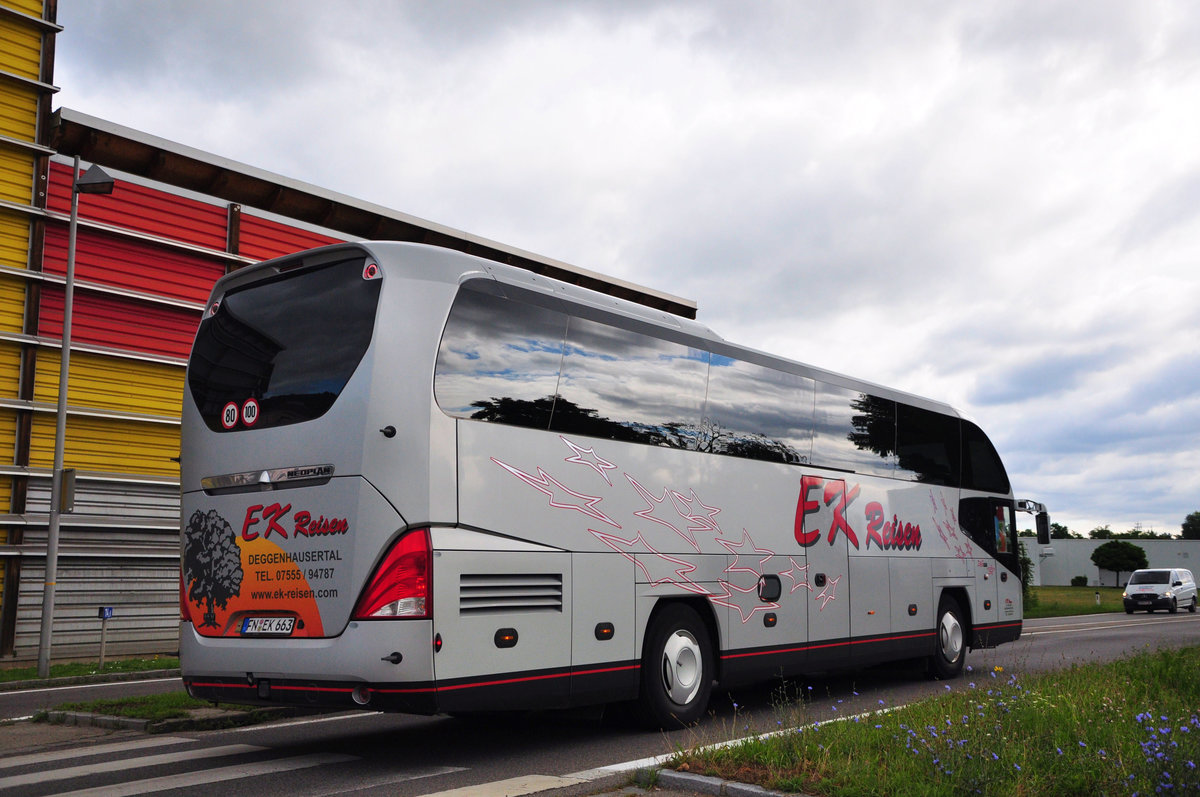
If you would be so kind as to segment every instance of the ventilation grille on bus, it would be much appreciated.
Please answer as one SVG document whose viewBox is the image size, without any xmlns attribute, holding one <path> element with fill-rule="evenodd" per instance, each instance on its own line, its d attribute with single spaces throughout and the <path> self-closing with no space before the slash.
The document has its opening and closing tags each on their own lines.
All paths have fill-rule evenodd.
<svg viewBox="0 0 1200 797">
<path fill-rule="evenodd" d="M 538 611 L 561 612 L 563 601 L 562 574 L 461 574 L 460 579 L 460 614 L 476 614 L 518 611 Z"/>
</svg>

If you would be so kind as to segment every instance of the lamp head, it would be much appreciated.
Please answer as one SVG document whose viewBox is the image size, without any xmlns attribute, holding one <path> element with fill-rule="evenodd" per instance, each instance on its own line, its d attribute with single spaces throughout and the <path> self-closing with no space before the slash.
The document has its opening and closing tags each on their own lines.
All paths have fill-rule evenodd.
<svg viewBox="0 0 1200 797">
<path fill-rule="evenodd" d="M 76 178 L 74 185 L 75 192 L 82 194 L 110 194 L 114 191 L 115 180 L 97 165 L 92 165 L 81 175 Z"/>
</svg>

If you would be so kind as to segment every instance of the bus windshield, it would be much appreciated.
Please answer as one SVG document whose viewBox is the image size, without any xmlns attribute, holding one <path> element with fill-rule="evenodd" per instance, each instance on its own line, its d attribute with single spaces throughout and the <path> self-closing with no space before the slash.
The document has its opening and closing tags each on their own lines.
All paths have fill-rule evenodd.
<svg viewBox="0 0 1200 797">
<path fill-rule="evenodd" d="M 353 373 L 371 341 L 381 283 L 372 271 L 368 276 L 361 256 L 299 273 L 291 273 L 227 292 L 199 328 L 188 372 L 188 386 L 208 429 L 222 431 L 287 425 L 318 418 L 330 408 Z M 239 417 L 248 400 L 257 408 L 253 417 Z"/>
</svg>

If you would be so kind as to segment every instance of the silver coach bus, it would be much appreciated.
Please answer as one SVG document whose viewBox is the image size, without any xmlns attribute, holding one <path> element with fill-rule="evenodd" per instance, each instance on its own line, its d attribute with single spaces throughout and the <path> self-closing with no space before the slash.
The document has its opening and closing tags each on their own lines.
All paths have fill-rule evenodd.
<svg viewBox="0 0 1200 797">
<path fill-rule="evenodd" d="M 663 726 L 692 722 L 704 713 L 712 690 L 776 676 L 925 656 L 935 676 L 955 677 L 969 649 L 1015 640 L 1022 630 L 1022 598 L 1012 490 L 995 449 L 981 429 L 946 405 L 730 344 L 699 323 L 450 250 L 406 243 L 357 243 L 320 248 L 236 271 L 216 283 L 189 361 L 183 409 L 181 643 L 183 678 L 191 695 L 216 701 L 358 707 L 425 714 L 634 701 L 646 721 Z"/>
</svg>

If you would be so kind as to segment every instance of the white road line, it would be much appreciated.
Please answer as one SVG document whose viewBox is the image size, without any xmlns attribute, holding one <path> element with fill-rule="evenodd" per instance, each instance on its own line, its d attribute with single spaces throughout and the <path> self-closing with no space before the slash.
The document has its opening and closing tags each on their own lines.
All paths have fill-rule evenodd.
<svg viewBox="0 0 1200 797">
<path fill-rule="evenodd" d="M 351 713 L 328 715 L 319 715 L 315 717 L 275 723 L 267 723 L 260 725 L 253 725 L 228 729 L 222 732 L 226 734 L 260 732 L 264 730 L 271 730 L 290 727 L 355 719 L 360 719 L 368 716 L 379 715 L 384 712 L 372 711 L 355 711 Z"/>
<path fill-rule="evenodd" d="M 331 753 L 324 753 L 265 761 L 179 774 L 120 784 L 114 784 L 59 794 L 55 797 L 125 797 L 259 776 L 331 764 L 342 763 L 358 760 L 355 756 Z"/>
<path fill-rule="evenodd" d="M 69 749 L 29 754 L 19 756 L 0 758 L 0 770 L 14 767 L 102 755 L 144 748 L 158 747 L 176 744 L 191 743 L 195 740 L 184 737 L 156 736 L 131 741 L 88 746 L 80 746 Z"/>
<path fill-rule="evenodd" d="M 105 761 L 0 778 L 0 790 L 39 783 L 142 768 L 263 751 L 268 748 L 250 745 L 229 745 L 180 752 Z"/>
<path fill-rule="evenodd" d="M 465 767 L 441 766 L 422 769 L 408 770 L 398 774 L 393 773 L 385 776 L 358 781 L 353 786 L 337 791 L 321 792 L 326 797 L 331 797 L 335 795 L 357 793 L 370 789 L 375 789 L 397 783 L 465 771 Z M 429 797 L 428 794 L 421 797 Z"/>
<path fill-rule="evenodd" d="M 584 783 L 585 779 L 568 776 L 552 776 L 532 774 L 488 783 L 469 786 L 423 795 L 423 797 L 518 797 L 554 788 L 563 788 Z"/>
<path fill-rule="evenodd" d="M 1134 626 L 1143 626 L 1149 623 L 1161 623 L 1171 621 L 1166 617 L 1159 619 L 1137 619 L 1118 622 L 1097 623 L 1088 625 L 1070 625 L 1057 628 L 1034 631 L 1023 632 L 1021 637 L 1057 634 L 1104 630 Z"/>
</svg>

